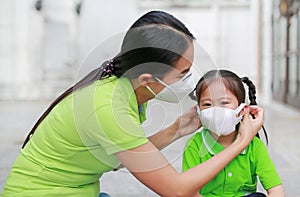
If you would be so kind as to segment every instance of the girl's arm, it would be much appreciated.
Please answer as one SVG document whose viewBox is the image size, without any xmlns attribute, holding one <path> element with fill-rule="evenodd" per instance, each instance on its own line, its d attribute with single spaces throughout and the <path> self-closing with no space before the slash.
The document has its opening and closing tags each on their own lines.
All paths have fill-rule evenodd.
<svg viewBox="0 0 300 197">
<path fill-rule="evenodd" d="M 284 191 L 282 185 L 278 185 L 278 186 L 273 187 L 267 190 L 268 196 L 269 197 L 283 197 L 285 196 Z"/>
<path fill-rule="evenodd" d="M 239 134 L 235 142 L 228 147 L 226 149 L 209 160 L 190 169 L 182 173 L 178 173 L 169 163 L 166 159 L 152 143 L 150 142 L 130 150 L 122 151 L 115 154 L 126 168 L 139 180 L 148 187 L 157 193 L 161 196 L 170 196 L 174 197 L 179 196 L 194 196 L 199 190 L 201 188 L 215 176 L 233 159 L 243 150 L 244 150 L 261 127 L 263 120 L 263 110 L 258 107 L 256 107 L 249 111 L 254 115 L 255 119 L 252 118 L 250 114 L 246 114 L 241 124 Z"/>
<path fill-rule="evenodd" d="M 201 125 L 199 117 L 198 119 L 197 109 L 195 105 L 191 110 L 179 117 L 173 124 L 157 133 L 149 137 L 148 138 L 151 143 L 158 149 L 160 150 L 168 145 L 177 139 L 181 137 L 192 133 L 198 129 Z"/>
</svg>

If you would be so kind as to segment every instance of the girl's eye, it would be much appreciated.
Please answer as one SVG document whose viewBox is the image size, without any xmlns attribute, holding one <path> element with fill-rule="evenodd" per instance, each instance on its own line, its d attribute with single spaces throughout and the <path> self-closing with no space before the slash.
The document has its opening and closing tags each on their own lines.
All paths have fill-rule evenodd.
<svg viewBox="0 0 300 197">
<path fill-rule="evenodd" d="M 209 103 L 204 103 L 203 106 L 207 106 L 205 107 L 210 106 L 212 105 Z"/>
<path fill-rule="evenodd" d="M 226 105 L 230 103 L 226 101 L 224 101 L 220 103 L 222 104 L 220 105 Z"/>
</svg>

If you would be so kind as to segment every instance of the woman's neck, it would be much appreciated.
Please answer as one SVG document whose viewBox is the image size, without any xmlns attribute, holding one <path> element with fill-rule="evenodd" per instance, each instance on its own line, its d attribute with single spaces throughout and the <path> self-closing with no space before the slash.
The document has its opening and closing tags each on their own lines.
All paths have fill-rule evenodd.
<svg viewBox="0 0 300 197">
<path fill-rule="evenodd" d="M 214 133 L 210 131 L 209 131 L 213 138 L 219 143 L 226 148 L 227 147 L 232 144 L 235 140 L 236 139 L 237 131 L 235 131 L 228 135 L 224 136 L 218 136 Z"/>
<path fill-rule="evenodd" d="M 141 105 L 154 97 L 151 93 L 144 88 L 140 86 L 139 85 L 135 80 L 131 79 L 130 81 L 132 86 L 133 86 L 134 92 L 135 93 L 138 104 L 139 105 Z"/>
</svg>

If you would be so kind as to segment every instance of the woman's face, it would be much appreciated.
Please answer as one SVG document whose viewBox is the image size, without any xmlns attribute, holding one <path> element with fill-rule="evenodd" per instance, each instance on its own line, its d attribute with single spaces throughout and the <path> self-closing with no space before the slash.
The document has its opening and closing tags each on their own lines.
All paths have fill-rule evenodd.
<svg viewBox="0 0 300 197">
<path fill-rule="evenodd" d="M 199 101 L 199 105 L 201 110 L 216 106 L 221 107 L 223 107 L 231 109 L 235 109 L 239 106 L 238 101 L 236 97 L 232 92 L 227 89 L 221 80 L 217 80 L 209 85 L 201 94 L 201 96 Z"/>
<path fill-rule="evenodd" d="M 190 69 L 191 68 L 194 57 L 194 48 L 193 43 L 190 43 L 189 46 L 185 52 L 174 67 L 174 69 L 172 69 L 168 72 L 166 73 L 162 79 L 165 83 L 169 85 L 181 79 Z M 161 87 L 164 88 L 164 86 Z"/>
</svg>

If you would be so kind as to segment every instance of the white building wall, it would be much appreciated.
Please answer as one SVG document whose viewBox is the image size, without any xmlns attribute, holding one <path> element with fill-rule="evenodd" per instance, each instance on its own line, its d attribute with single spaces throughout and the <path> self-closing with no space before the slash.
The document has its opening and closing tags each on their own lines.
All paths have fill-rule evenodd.
<svg viewBox="0 0 300 197">
<path fill-rule="evenodd" d="M 26 88 L 38 74 L 34 62 L 39 55 L 38 51 L 36 50 L 39 46 L 40 31 L 39 26 L 40 20 L 38 16 L 31 7 L 33 1 L 29 0 L 25 1 L 11 0 L 0 0 L 0 30 L 1 34 L 0 39 L 0 84 L 2 97 L 6 98 L 14 97 L 15 93 L 23 94 Z"/>
<path fill-rule="evenodd" d="M 263 0 L 262 3 L 262 10 L 263 8 L 262 17 L 262 61 L 261 72 L 262 90 L 263 97 L 266 103 L 272 99 L 272 91 L 271 87 L 272 81 L 272 54 L 273 56 L 272 47 L 272 0 Z"/>
<path fill-rule="evenodd" d="M 257 12 L 258 0 L 244 1 L 227 1 L 214 0 L 210 1 L 188 1 L 188 3 L 183 6 L 173 6 L 165 3 L 160 5 L 159 4 L 153 5 L 148 2 L 140 3 L 139 9 L 139 13 L 143 13 L 149 10 L 156 9 L 161 9 L 169 12 L 183 21 L 197 39 L 197 44 L 204 50 L 199 50 L 195 55 L 195 65 L 198 66 L 199 73 L 204 73 L 209 70 L 219 68 L 229 69 L 241 76 L 247 76 L 256 83 L 258 82 L 258 78 L 259 66 L 257 60 L 258 56 L 257 51 L 257 24 L 258 26 Z M 203 58 L 203 52 L 206 51 L 210 58 Z M 180 3 L 185 1 L 176 1 Z"/>
<path fill-rule="evenodd" d="M 16 98 L 29 99 L 43 97 L 43 95 L 49 96 L 58 92 L 52 91 L 45 93 L 45 88 L 36 87 L 46 82 L 45 86 L 66 87 L 75 81 L 70 77 L 74 76 L 76 80 L 89 71 L 89 65 L 92 67 L 113 56 L 118 52 L 123 34 L 136 19 L 149 10 L 157 9 L 169 12 L 184 22 L 197 39 L 195 59 L 195 65 L 199 67 L 199 75 L 214 68 L 226 68 L 232 70 L 241 76 L 249 76 L 256 84 L 260 68 L 257 62 L 258 58 L 257 51 L 257 0 L 245 1 L 241 0 L 233 1 L 224 0 L 190 1 L 166 1 L 110 0 L 84 0 L 82 6 L 82 12 L 80 16 L 75 16 L 75 8 L 76 0 L 44 0 L 44 6 L 41 12 L 37 12 L 34 8 L 35 0 L 0 0 L 0 30 L 1 34 L 0 41 L 0 88 L 6 91 L 1 91 L 1 98 Z M 83 60 L 89 54 L 91 61 Z M 18 86 L 24 86 L 22 95 Z M 89 52 L 98 46 L 93 54 Z M 49 78 L 52 82 L 46 83 Z M 63 45 L 57 46 L 55 42 Z M 82 66 L 78 62 L 83 62 Z"/>
<path fill-rule="evenodd" d="M 59 63 L 66 64 L 72 59 L 74 59 L 74 53 L 70 53 L 70 48 L 74 48 L 72 44 L 76 43 L 74 38 L 75 26 L 74 17 L 70 19 L 75 12 L 74 0 L 55 1 L 49 0 L 43 0 L 43 6 L 40 13 L 35 8 L 36 0 L 0 0 L 0 98 L 3 100 L 16 100 L 20 99 L 27 100 L 38 99 L 42 98 L 46 99 L 56 96 L 58 88 L 66 88 L 66 77 L 63 77 L 62 84 L 56 82 L 59 77 L 54 77 L 51 83 L 47 83 L 48 70 L 57 67 L 54 71 L 58 76 L 67 75 L 70 70 L 62 72 L 62 66 L 58 67 Z M 65 38 L 68 50 L 64 57 L 63 62 L 53 62 L 59 54 L 61 46 L 54 48 L 53 44 L 57 38 L 55 34 L 50 41 L 45 38 L 49 32 L 46 26 L 49 21 L 55 24 L 62 24 L 66 26 L 67 34 Z M 51 49 L 51 44 L 53 50 L 50 57 L 44 54 L 47 50 Z"/>
</svg>

